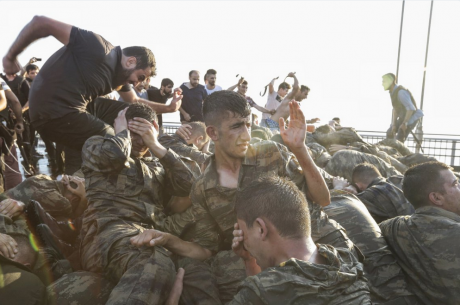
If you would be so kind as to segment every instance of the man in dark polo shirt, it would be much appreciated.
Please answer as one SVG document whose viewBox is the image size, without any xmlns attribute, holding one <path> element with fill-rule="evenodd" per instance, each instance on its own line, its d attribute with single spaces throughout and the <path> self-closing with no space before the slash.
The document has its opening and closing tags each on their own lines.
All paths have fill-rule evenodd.
<svg viewBox="0 0 460 305">
<path fill-rule="evenodd" d="M 204 86 L 199 84 L 200 75 L 198 71 L 194 70 L 189 72 L 189 82 L 182 84 L 180 88 L 183 94 L 183 100 L 182 105 L 180 109 L 180 122 L 192 122 L 197 121 L 204 122 L 202 111 L 202 106 L 204 100 L 208 95 Z"/>
<path fill-rule="evenodd" d="M 109 108 L 92 114 L 87 111 L 87 105 L 98 97 L 130 84 L 135 85 L 149 77 L 155 75 L 155 59 L 153 53 L 145 47 L 131 47 L 125 48 L 115 47 L 99 35 L 43 16 L 35 16 L 30 23 L 26 25 L 3 59 L 3 66 L 6 73 L 15 73 L 21 69 L 16 57 L 28 46 L 37 39 L 52 36 L 65 45 L 51 56 L 43 66 L 35 80 L 30 92 L 30 98 L 29 102 L 31 122 L 41 134 L 51 140 L 65 145 L 74 149 L 80 150 L 87 139 L 94 135 L 114 134 L 111 124 L 119 111 L 128 105 L 121 103 L 102 103 Z M 175 92 L 175 98 L 169 106 L 152 102 L 138 98 L 132 89 L 126 87 L 119 92 L 123 100 L 129 103 L 138 102 L 145 103 L 158 113 L 177 111 L 181 98 L 180 92 Z"/>
<path fill-rule="evenodd" d="M 157 103 L 166 104 L 167 100 L 172 97 L 173 88 L 174 84 L 172 80 L 168 78 L 164 78 L 161 83 L 161 85 L 160 89 L 158 89 L 154 87 L 147 89 L 148 98 L 149 100 Z M 160 114 L 158 115 L 157 116 L 158 120 L 158 124 L 160 132 L 160 135 L 164 133 L 162 125 L 163 121 L 162 120 L 162 115 Z"/>
</svg>

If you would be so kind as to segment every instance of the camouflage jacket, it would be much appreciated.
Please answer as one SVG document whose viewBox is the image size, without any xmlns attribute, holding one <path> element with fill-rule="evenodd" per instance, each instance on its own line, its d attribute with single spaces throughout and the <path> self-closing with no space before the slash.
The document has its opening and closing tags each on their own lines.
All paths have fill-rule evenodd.
<svg viewBox="0 0 460 305">
<path fill-rule="evenodd" d="M 0 233 L 10 235 L 20 235 L 24 236 L 29 237 L 30 233 L 26 221 L 23 217 L 20 217 L 14 221 L 9 217 L 5 215 L 1 214 L 0 215 Z"/>
<path fill-rule="evenodd" d="M 317 264 L 292 258 L 276 267 L 269 268 L 254 276 L 249 277 L 240 285 L 239 290 L 229 305 L 244 304 L 358 304 L 371 304 L 367 282 L 363 275 L 363 267 L 351 253 L 345 249 L 335 248 L 329 245 L 317 244 L 319 254 L 327 260 L 327 264 Z"/>
<path fill-rule="evenodd" d="M 48 176 L 43 175 L 36 175 L 25 180 L 15 187 L 7 191 L 5 195 L 10 198 L 23 202 L 27 206 L 31 200 L 38 201 L 47 212 L 54 217 L 62 216 L 71 217 L 72 211 L 72 206 L 68 199 L 64 197 L 65 188 L 62 182 L 53 180 Z"/>
<path fill-rule="evenodd" d="M 346 230 L 349 237 L 353 242 L 362 252 L 365 257 L 364 264 L 365 277 L 369 280 L 369 285 L 372 301 L 376 303 L 382 303 L 392 300 L 397 304 L 395 299 L 402 298 L 411 298 L 407 304 L 413 304 L 412 300 L 414 297 L 407 288 L 406 280 L 400 267 L 382 235 L 378 225 L 369 213 L 364 205 L 356 196 L 344 191 L 331 190 L 331 204 L 325 207 L 324 210 L 330 218 L 341 224 Z"/>
<path fill-rule="evenodd" d="M 460 247 L 458 242 L 460 238 L 460 216 L 456 214 L 434 206 L 418 208 L 412 216 L 400 216 L 384 221 L 380 225 L 383 235 L 396 257 L 406 276 L 410 288 L 415 295 L 419 296 L 420 301 L 424 304 L 458 304 L 460 297 Z"/>
<path fill-rule="evenodd" d="M 310 150 L 312 158 L 317 166 L 321 168 L 325 167 L 332 157 L 331 156 L 326 149 L 326 148 L 321 145 L 317 143 L 307 143 L 306 145 Z"/>
<path fill-rule="evenodd" d="M 236 215 L 234 211 L 234 200 L 237 189 L 227 188 L 220 186 L 216 165 L 215 157 L 213 156 L 208 166 L 201 177 L 193 184 L 191 195 L 193 216 L 196 221 L 194 241 L 212 251 L 227 250 L 231 248 L 233 227 L 236 221 Z M 286 146 L 270 141 L 263 141 L 258 143 L 249 145 L 248 151 L 242 163 L 238 180 L 238 188 L 243 188 L 252 181 L 262 174 L 272 173 L 284 177 L 288 177 L 306 194 L 307 185 L 301 168 L 295 156 L 287 150 Z M 334 231 L 342 229 L 337 223 L 327 218 L 319 205 L 309 202 L 309 206 L 312 225 L 312 238 L 316 240 Z"/>
<path fill-rule="evenodd" d="M 134 159 L 130 157 L 131 145 L 129 131 L 125 130 L 112 137 L 93 136 L 85 142 L 82 155 L 82 169 L 85 176 L 85 181 L 88 203 L 88 207 L 84 214 L 83 221 L 83 230 L 87 229 L 92 222 L 97 221 L 99 231 L 104 225 L 113 220 L 121 222 L 137 223 L 142 226 L 147 225 L 152 226 L 162 231 L 165 217 L 163 210 L 163 194 L 166 189 L 170 190 L 173 195 L 184 197 L 189 195 L 193 178 L 192 173 L 177 154 L 170 150 L 159 160 L 151 157 Z M 121 225 L 120 230 L 124 231 Z"/>
<path fill-rule="evenodd" d="M 380 172 L 382 176 L 387 177 L 394 175 L 400 175 L 402 174 L 389 164 L 378 157 L 368 154 L 352 150 L 342 150 L 335 153 L 325 168 L 326 171 L 333 176 L 339 176 L 344 178 L 348 180 L 348 181 L 352 181 L 352 172 L 355 166 L 361 163 L 367 162 L 376 166 Z"/>
<path fill-rule="evenodd" d="M 188 145 L 187 142 L 177 135 L 169 135 L 165 134 L 158 138 L 159 142 L 166 148 L 170 148 L 177 154 L 183 157 L 187 157 L 201 165 L 212 155 L 201 152 L 198 148 L 193 145 Z"/>
<path fill-rule="evenodd" d="M 383 177 L 378 177 L 372 181 L 368 188 L 357 195 L 360 200 L 364 203 L 370 213 L 377 223 L 379 223 L 383 221 L 397 216 L 412 215 L 415 211 L 414 207 L 408 201 L 405 197 L 401 189 L 390 183 Z"/>
</svg>

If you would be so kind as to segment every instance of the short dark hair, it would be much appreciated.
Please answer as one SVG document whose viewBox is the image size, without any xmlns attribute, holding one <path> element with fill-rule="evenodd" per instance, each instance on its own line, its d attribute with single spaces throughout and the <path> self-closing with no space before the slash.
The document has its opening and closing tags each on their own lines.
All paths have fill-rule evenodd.
<svg viewBox="0 0 460 305">
<path fill-rule="evenodd" d="M 209 138 L 209 137 L 206 132 L 206 126 L 203 122 L 195 121 L 196 122 L 186 123 L 192 127 L 191 134 L 192 132 L 192 136 L 196 135 L 197 137 L 202 136 L 206 142 Z"/>
<path fill-rule="evenodd" d="M 191 70 L 189 73 L 189 77 L 191 77 L 192 74 L 195 73 L 199 74 L 199 71 L 195 70 Z"/>
<path fill-rule="evenodd" d="M 352 172 L 352 183 L 354 184 L 358 182 L 369 183 L 371 182 L 378 177 L 382 177 L 382 176 L 377 167 L 372 164 L 368 163 L 362 163 L 355 166 Z"/>
<path fill-rule="evenodd" d="M 125 115 L 127 121 L 131 120 L 135 117 L 143 118 L 150 122 L 154 121 L 158 124 L 157 116 L 155 112 L 148 106 L 144 104 L 138 103 L 133 103 L 128 106 L 128 109 Z"/>
<path fill-rule="evenodd" d="M 242 85 L 248 85 L 248 83 L 245 79 L 241 84 Z"/>
<path fill-rule="evenodd" d="M 290 84 L 286 82 L 283 82 L 279 84 L 278 89 L 278 90 L 283 89 L 291 89 L 291 85 Z"/>
<path fill-rule="evenodd" d="M 173 86 L 174 86 L 174 84 L 172 80 L 168 78 L 164 78 L 163 80 L 162 78 L 161 86 L 162 86 L 166 87 L 170 85 Z"/>
<path fill-rule="evenodd" d="M 382 76 L 383 77 L 388 77 L 392 79 L 395 84 L 397 81 L 397 76 L 396 78 L 395 74 L 391 73 L 388 73 Z"/>
<path fill-rule="evenodd" d="M 37 65 L 33 64 L 29 64 L 28 66 L 27 64 L 26 71 L 28 73 L 33 70 L 39 70 L 39 67 Z"/>
<path fill-rule="evenodd" d="M 204 81 L 206 81 L 208 75 L 216 75 L 217 73 L 217 71 L 213 69 L 208 69 L 205 75 L 204 76 Z"/>
<path fill-rule="evenodd" d="M 335 117 L 331 120 L 338 121 L 340 121 L 340 118 L 339 117 Z"/>
<path fill-rule="evenodd" d="M 151 50 L 145 47 L 136 46 L 133 46 L 125 48 L 122 51 L 123 55 L 129 57 L 135 57 L 136 59 L 136 69 L 145 69 L 149 67 L 151 68 L 151 75 L 149 76 L 155 76 L 156 74 L 156 63 L 154 55 Z"/>
<path fill-rule="evenodd" d="M 310 88 L 304 85 L 301 85 L 301 86 L 300 90 L 303 91 L 310 91 Z"/>
<path fill-rule="evenodd" d="M 206 97 L 203 104 L 203 114 L 206 125 L 216 125 L 220 126 L 221 119 L 228 116 L 230 113 L 236 116 L 244 118 L 248 117 L 251 113 L 251 108 L 246 99 L 240 94 L 233 91 L 221 90 L 223 91 L 218 91 Z"/>
<path fill-rule="evenodd" d="M 300 191 L 294 183 L 285 178 L 273 175 L 264 175 L 251 182 L 244 188 L 237 191 L 235 199 L 235 209 L 237 218 L 244 221 L 249 229 L 257 218 L 264 217 L 274 225 L 281 236 L 286 238 L 297 239 L 311 236 L 311 232 L 310 215 L 307 201 L 304 194 Z"/>
<path fill-rule="evenodd" d="M 443 194 L 445 190 L 443 186 L 444 182 L 441 177 L 440 172 L 446 170 L 452 170 L 451 167 L 441 162 L 436 161 L 432 161 L 413 166 L 405 172 L 402 187 L 404 195 L 416 210 L 421 207 L 431 205 L 428 197 L 431 192 L 438 192 Z"/>
</svg>

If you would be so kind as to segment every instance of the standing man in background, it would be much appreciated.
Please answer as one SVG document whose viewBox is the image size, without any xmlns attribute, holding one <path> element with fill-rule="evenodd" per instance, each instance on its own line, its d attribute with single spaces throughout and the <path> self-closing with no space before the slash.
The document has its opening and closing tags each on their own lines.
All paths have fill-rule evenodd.
<svg viewBox="0 0 460 305">
<path fill-rule="evenodd" d="M 418 110 L 414 99 L 410 91 L 402 86 L 397 84 L 396 76 L 390 72 L 381 77 L 384 90 L 389 91 L 393 109 L 392 114 L 392 122 L 387 132 L 387 138 L 391 140 L 395 138 L 401 142 L 404 143 L 408 135 L 415 127 L 423 115 L 423 111 Z"/>
<path fill-rule="evenodd" d="M 197 121 L 204 122 L 202 111 L 202 107 L 204 99 L 208 96 L 208 94 L 204 86 L 199 84 L 199 79 L 200 75 L 198 71 L 193 70 L 189 72 L 189 82 L 183 83 L 180 87 L 183 94 L 182 105 L 180 109 L 180 120 L 182 123 L 187 122 L 192 122 Z"/>
<path fill-rule="evenodd" d="M 216 84 L 216 74 L 217 74 L 216 70 L 212 69 L 209 69 L 206 73 L 204 78 L 205 84 L 205 88 L 207 92 L 208 95 L 212 94 L 214 92 L 223 90 L 222 89 L 222 87 L 217 85 Z"/>
<path fill-rule="evenodd" d="M 166 104 L 168 100 L 172 97 L 173 93 L 173 88 L 174 84 L 172 80 L 168 78 L 164 78 L 161 82 L 160 90 L 152 86 L 152 88 L 147 89 L 148 100 L 158 103 L 162 104 Z M 164 133 L 162 116 L 161 114 L 157 114 L 159 130 L 159 134 L 161 135 Z"/>
</svg>

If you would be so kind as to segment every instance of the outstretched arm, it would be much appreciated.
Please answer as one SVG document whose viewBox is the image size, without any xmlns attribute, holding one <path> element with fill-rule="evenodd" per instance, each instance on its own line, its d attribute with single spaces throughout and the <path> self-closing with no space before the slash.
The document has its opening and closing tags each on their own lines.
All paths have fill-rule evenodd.
<svg viewBox="0 0 460 305">
<path fill-rule="evenodd" d="M 238 83 L 232 86 L 227 89 L 228 91 L 232 91 L 240 85 L 244 80 L 244 79 L 245 78 L 241 77 L 238 82 Z"/>
<path fill-rule="evenodd" d="M 296 157 L 302 169 L 308 187 L 307 194 L 313 201 L 321 206 L 326 206 L 330 204 L 330 194 L 326 183 L 317 167 L 308 152 L 305 144 L 306 130 L 305 118 L 301 109 L 298 103 L 294 101 L 289 102 L 290 112 L 290 119 L 289 128 L 285 129 L 285 123 L 284 118 L 279 118 L 280 133 L 284 142 Z"/>
<path fill-rule="evenodd" d="M 296 76 L 295 77 L 295 72 L 292 72 L 288 74 L 288 77 L 290 77 L 294 78 L 294 82 L 292 90 L 287 96 L 288 100 L 293 99 L 299 90 L 300 86 L 299 87 L 299 82 Z"/>
<path fill-rule="evenodd" d="M 35 16 L 23 29 L 18 36 L 3 59 L 3 65 L 5 73 L 14 74 L 20 71 L 21 67 L 16 57 L 23 52 L 30 44 L 39 39 L 50 36 L 54 37 L 66 46 L 69 43 L 72 26 L 50 18 L 42 16 Z"/>
<path fill-rule="evenodd" d="M 182 90 L 179 88 L 175 88 L 173 98 L 169 105 L 154 102 L 144 99 L 140 98 L 135 94 L 133 88 L 129 91 L 125 92 L 120 91 L 118 92 L 124 101 L 130 103 L 141 103 L 145 104 L 154 110 L 158 114 L 175 112 L 179 110 L 182 102 Z"/>
</svg>

